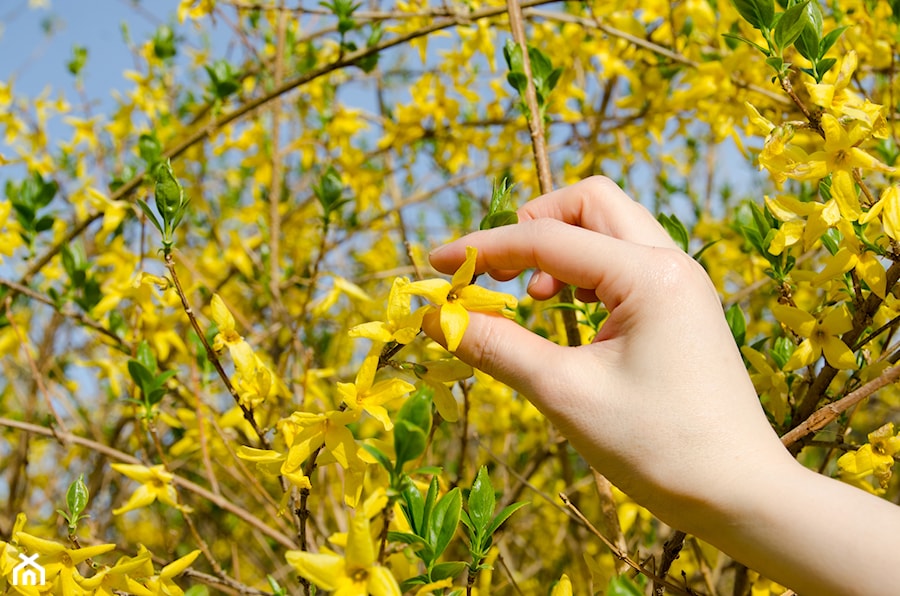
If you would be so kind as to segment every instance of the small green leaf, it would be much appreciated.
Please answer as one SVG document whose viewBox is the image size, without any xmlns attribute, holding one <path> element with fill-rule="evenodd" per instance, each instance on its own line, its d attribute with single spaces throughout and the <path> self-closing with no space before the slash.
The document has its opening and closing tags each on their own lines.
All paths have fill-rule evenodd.
<svg viewBox="0 0 900 596">
<path fill-rule="evenodd" d="M 139 205 L 144 213 L 151 222 L 158 230 L 162 235 L 163 229 L 159 221 L 146 202 L 140 199 L 137 199 Z"/>
<path fill-rule="evenodd" d="M 755 28 L 761 30 L 766 29 L 770 29 L 774 19 L 774 0 L 732 0 L 732 2 L 743 18 Z"/>
<path fill-rule="evenodd" d="M 392 471 L 394 467 L 388 456 L 375 447 L 371 445 L 363 445 L 363 448 L 368 452 L 388 471 Z"/>
<path fill-rule="evenodd" d="M 484 218 L 480 224 L 479 229 L 484 230 L 491 229 L 518 223 L 518 214 L 514 211 L 501 211 L 489 215 Z"/>
<path fill-rule="evenodd" d="M 146 387 L 147 391 L 152 387 L 154 376 L 145 366 L 138 361 L 132 359 L 127 362 L 127 367 L 134 383 L 144 392 Z"/>
<path fill-rule="evenodd" d="M 430 575 L 432 581 L 439 581 L 445 579 L 455 579 L 464 571 L 467 566 L 466 562 L 455 561 L 450 562 L 445 562 L 437 564 L 432 568 Z"/>
<path fill-rule="evenodd" d="M 783 369 L 783 368 L 790 358 L 794 351 L 795 347 L 792 341 L 786 337 L 782 336 L 775 339 L 773 348 L 770 353 L 772 357 L 779 369 Z"/>
<path fill-rule="evenodd" d="M 426 543 L 423 538 L 417 535 L 406 532 L 388 531 L 387 536 L 388 540 L 394 542 L 398 542 L 411 545 L 422 545 Z"/>
<path fill-rule="evenodd" d="M 153 38 L 153 47 L 155 56 L 162 60 L 174 57 L 177 53 L 177 49 L 175 43 L 175 34 L 171 27 L 167 25 L 162 25 L 156 31 Z"/>
<path fill-rule="evenodd" d="M 675 215 L 660 214 L 657 217 L 658 222 L 663 226 L 675 242 L 683 251 L 687 252 L 689 245 L 689 235 L 686 228 Z"/>
<path fill-rule="evenodd" d="M 433 547 L 434 559 L 439 558 L 449 544 L 455 533 L 458 526 L 462 504 L 460 488 L 456 487 L 445 494 L 436 504 L 428 526 L 426 530 L 426 541 Z"/>
<path fill-rule="evenodd" d="M 424 501 L 421 493 L 409 477 L 404 477 L 401 489 L 401 495 L 404 501 L 404 505 L 402 509 L 413 532 L 419 535 L 423 534 Z"/>
<path fill-rule="evenodd" d="M 156 359 L 149 344 L 146 340 L 142 340 L 137 349 L 136 357 L 137 361 L 143 365 L 148 372 L 155 374 L 158 368 Z"/>
<path fill-rule="evenodd" d="M 818 57 L 822 59 L 832 46 L 849 26 L 842 26 L 828 33 L 821 41 L 819 46 Z M 824 70 L 819 70 L 820 75 L 827 71 L 830 66 Z"/>
<path fill-rule="evenodd" d="M 73 519 L 77 519 L 85 509 L 89 500 L 89 491 L 83 480 L 83 474 L 80 474 L 78 478 L 69 486 L 66 495 L 66 503 Z"/>
<path fill-rule="evenodd" d="M 398 420 L 395 424 L 393 432 L 396 456 L 396 472 L 401 472 L 404 464 L 417 458 L 424 452 L 427 444 L 427 434 L 412 423 L 406 420 Z"/>
<path fill-rule="evenodd" d="M 804 0 L 803 2 L 796 4 L 785 11 L 779 20 L 775 28 L 774 36 L 776 45 L 783 51 L 798 39 L 807 25 L 812 25 L 807 7 L 809 0 Z"/>
<path fill-rule="evenodd" d="M 725 313 L 726 320 L 737 345 L 740 346 L 744 345 L 746 333 L 746 321 L 743 312 L 738 304 L 733 304 Z"/>
<path fill-rule="evenodd" d="M 67 68 L 69 72 L 77 77 L 80 74 L 86 63 L 88 55 L 88 51 L 86 47 L 77 45 L 73 47 L 73 57 L 67 64 Z"/>
<path fill-rule="evenodd" d="M 626 576 L 622 576 L 611 578 L 608 584 L 605 592 L 606 596 L 642 596 L 643 592 L 633 581 Z"/>
<path fill-rule="evenodd" d="M 155 166 L 162 160 L 162 147 L 159 141 L 154 134 L 148 133 L 144 133 L 140 135 L 138 142 L 138 151 L 141 158 L 146 164 L 148 171 L 154 171 Z"/>
<path fill-rule="evenodd" d="M 482 466 L 479 470 L 473 483 L 468 498 L 467 505 L 469 516 L 474 527 L 480 533 L 484 533 L 490 523 L 494 513 L 495 503 L 495 499 L 494 490 L 486 467 Z"/>
<path fill-rule="evenodd" d="M 493 519 L 487 529 L 486 534 L 491 535 L 514 513 L 519 509 L 527 505 L 527 502 L 517 502 L 509 505 L 502 509 Z"/>
</svg>

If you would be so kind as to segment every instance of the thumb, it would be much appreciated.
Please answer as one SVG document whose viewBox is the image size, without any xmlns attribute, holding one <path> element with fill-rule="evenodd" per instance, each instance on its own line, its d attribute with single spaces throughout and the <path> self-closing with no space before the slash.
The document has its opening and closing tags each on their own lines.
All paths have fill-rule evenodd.
<svg viewBox="0 0 900 596">
<path fill-rule="evenodd" d="M 464 362 L 486 373 L 533 400 L 547 394 L 548 385 L 552 382 L 545 371 L 557 370 L 556 365 L 564 360 L 562 352 L 567 349 L 537 335 L 501 315 L 469 311 L 469 323 L 455 355 Z M 427 314 L 423 322 L 423 331 L 446 348 L 446 342 L 439 322 L 440 312 Z"/>
</svg>

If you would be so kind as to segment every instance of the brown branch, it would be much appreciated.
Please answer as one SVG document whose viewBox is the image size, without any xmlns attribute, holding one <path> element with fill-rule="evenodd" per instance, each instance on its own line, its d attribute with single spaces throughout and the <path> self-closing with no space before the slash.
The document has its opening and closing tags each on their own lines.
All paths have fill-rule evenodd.
<svg viewBox="0 0 900 596">
<path fill-rule="evenodd" d="M 597 530 L 578 508 L 573 505 L 566 494 L 562 493 L 558 495 L 568 509 L 589 531 L 600 539 L 610 550 L 614 557 L 623 562 L 635 571 L 644 575 L 650 579 L 675 593 L 684 596 L 696 596 L 694 592 L 689 592 L 679 586 L 675 585 L 633 560 L 625 553 L 618 549 L 616 545 L 605 536 Z"/>
<path fill-rule="evenodd" d="M 679 556 L 684 544 L 686 533 L 677 529 L 665 542 L 663 546 L 663 556 L 660 564 L 659 575 L 664 578 L 667 576 L 672 564 Z M 654 596 L 663 596 L 665 592 L 665 587 L 654 580 L 653 589 Z"/>
<path fill-rule="evenodd" d="M 807 435 L 823 428 L 836 419 L 839 415 L 875 392 L 900 379 L 900 365 L 894 365 L 877 377 L 839 400 L 824 406 L 814 412 L 799 424 L 781 437 L 782 444 L 788 447 L 794 444 Z"/>
<path fill-rule="evenodd" d="M 173 482 L 198 496 L 231 513 L 288 549 L 294 549 L 298 546 L 287 536 L 268 526 L 248 511 L 235 505 L 232 501 L 215 494 L 189 480 L 173 474 Z M 71 433 L 58 433 L 64 441 L 86 447 L 95 452 L 115 460 L 145 466 L 144 462 L 133 456 L 99 442 Z M 21 430 L 27 433 L 51 437 L 55 436 L 53 430 L 45 427 L 0 416 L 0 426 Z"/>
<path fill-rule="evenodd" d="M 165 255 L 165 264 L 172 277 L 176 291 L 181 301 L 184 310 L 187 315 L 194 330 L 205 348 L 207 357 L 213 365 L 226 388 L 242 411 L 244 417 L 253 429 L 259 440 L 261 446 L 265 449 L 271 449 L 270 443 L 256 421 L 252 410 L 244 406 L 236 389 L 231 382 L 218 357 L 208 342 L 205 334 L 200 327 L 193 310 L 190 305 L 177 274 L 174 261 L 170 253 Z"/>
</svg>

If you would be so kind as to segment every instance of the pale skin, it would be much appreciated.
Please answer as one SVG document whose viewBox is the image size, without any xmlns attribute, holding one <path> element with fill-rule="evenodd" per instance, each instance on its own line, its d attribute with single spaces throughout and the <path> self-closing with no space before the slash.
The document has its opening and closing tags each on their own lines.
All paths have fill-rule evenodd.
<svg viewBox="0 0 900 596">
<path fill-rule="evenodd" d="M 467 235 L 430 253 L 432 266 L 450 274 L 464 261 L 466 245 L 478 248 L 478 270 L 504 281 L 527 269 L 535 270 L 527 292 L 536 299 L 549 299 L 567 283 L 576 286 L 579 300 L 604 302 L 611 314 L 592 345 L 561 347 L 500 316 L 474 313 L 456 356 L 523 393 L 552 421 L 590 465 L 668 524 L 709 541 L 740 562 L 802 594 L 876 594 L 894 590 L 900 560 L 900 507 L 802 467 L 786 450 L 766 419 L 725 320 L 720 299 L 702 267 L 676 246 L 652 215 L 606 178 L 595 177 L 530 201 L 519 212 L 519 224 Z M 444 340 L 434 319 L 426 320 L 425 330 L 439 341 Z"/>
</svg>

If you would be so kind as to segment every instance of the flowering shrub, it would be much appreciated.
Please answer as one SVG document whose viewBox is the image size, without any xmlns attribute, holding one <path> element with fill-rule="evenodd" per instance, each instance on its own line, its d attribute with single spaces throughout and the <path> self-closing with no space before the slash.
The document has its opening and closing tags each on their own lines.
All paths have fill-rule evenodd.
<svg viewBox="0 0 900 596">
<path fill-rule="evenodd" d="M 108 110 L 97 111 L 84 98 L 110 95 L 87 87 L 84 74 L 104 64 L 84 46 L 61 58 L 73 77 L 34 97 L 20 91 L 15 80 L 0 81 L 0 174 L 5 184 L 0 203 L 0 471 L 0 589 L 11 594 L 454 594 L 638 594 L 651 584 L 674 593 L 720 593 L 728 584 L 761 595 L 783 589 L 701 541 L 668 528 L 593 471 L 522 396 L 453 358 L 473 311 L 498 312 L 561 344 L 590 342 L 608 311 L 567 297 L 545 303 L 530 300 L 517 280 L 501 288 L 475 275 L 475 249 L 448 282 L 431 272 L 424 252 L 438 242 L 476 229 L 515 223 L 514 204 L 594 174 L 607 174 L 654 211 L 678 244 L 703 264 L 721 295 L 729 324 L 773 428 L 803 464 L 896 502 L 899 490 L 892 472 L 900 445 L 896 430 L 900 249 L 895 63 L 900 16 L 894 3 L 865 1 L 688 0 L 677 2 L 521 0 L 297 3 L 183 0 L 146 39 L 129 39 L 136 69 L 125 72 Z M 46 573 L 43 586 L 19 585 L 17 567 L 32 555 Z M 447 341 L 446 350 L 420 333 L 424 317 L 435 317 Z M 220 55 L 202 42 L 206 34 L 229 42 L 232 51 Z"/>
</svg>

